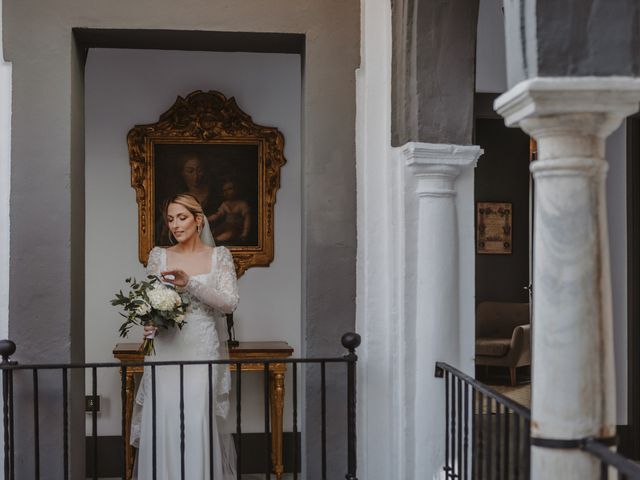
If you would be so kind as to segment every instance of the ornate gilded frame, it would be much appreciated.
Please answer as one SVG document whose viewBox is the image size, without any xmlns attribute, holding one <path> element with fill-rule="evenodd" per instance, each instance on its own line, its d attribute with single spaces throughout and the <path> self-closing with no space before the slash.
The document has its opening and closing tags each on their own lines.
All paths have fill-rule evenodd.
<svg viewBox="0 0 640 480">
<path fill-rule="evenodd" d="M 284 136 L 275 128 L 258 125 L 253 122 L 251 117 L 240 109 L 233 97 L 227 99 L 222 93 L 215 91 L 195 91 L 183 98 L 179 96 L 171 108 L 161 115 L 158 122 L 147 125 L 137 125 L 130 130 L 127 137 L 131 171 L 131 185 L 135 190 L 138 209 L 139 260 L 146 266 L 149 252 L 155 243 L 155 162 L 154 153 L 156 144 L 190 144 L 194 145 L 213 144 L 249 144 L 258 146 L 258 237 L 257 246 L 230 246 L 238 277 L 253 266 L 268 266 L 274 259 L 274 207 L 277 191 L 280 186 L 280 169 L 286 162 L 284 155 Z"/>
</svg>

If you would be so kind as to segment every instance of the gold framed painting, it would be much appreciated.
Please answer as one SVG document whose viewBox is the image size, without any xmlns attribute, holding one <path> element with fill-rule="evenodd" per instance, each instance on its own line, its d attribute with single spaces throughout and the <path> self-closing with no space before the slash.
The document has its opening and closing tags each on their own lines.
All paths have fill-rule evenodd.
<svg viewBox="0 0 640 480">
<path fill-rule="evenodd" d="M 218 91 L 195 91 L 184 97 L 178 97 L 173 106 L 159 117 L 158 122 L 146 125 L 137 125 L 130 130 L 127 137 L 131 170 L 131 185 L 135 189 L 138 208 L 138 247 L 140 260 L 145 266 L 152 246 L 169 246 L 171 242 L 162 214 L 162 206 L 168 198 L 178 193 L 191 193 L 201 201 L 217 245 L 228 246 L 233 256 L 238 276 L 253 266 L 268 266 L 274 258 L 274 206 L 280 183 L 280 169 L 285 164 L 283 135 L 275 128 L 255 124 L 249 115 L 239 108 L 234 98 L 227 98 Z"/>
<path fill-rule="evenodd" d="M 476 229 L 477 227 L 476 240 L 477 243 L 476 250 L 478 254 L 512 254 L 512 215 L 513 211 L 512 204 L 508 202 L 478 202 L 476 206 L 477 215 L 476 218 Z"/>
</svg>

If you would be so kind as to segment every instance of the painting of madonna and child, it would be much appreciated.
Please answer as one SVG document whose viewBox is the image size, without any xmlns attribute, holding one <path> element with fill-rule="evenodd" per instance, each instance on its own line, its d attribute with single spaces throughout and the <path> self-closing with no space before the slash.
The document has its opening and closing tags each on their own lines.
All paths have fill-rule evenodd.
<svg viewBox="0 0 640 480">
<path fill-rule="evenodd" d="M 168 246 L 173 244 L 163 218 L 163 206 L 167 199 L 178 193 L 189 193 L 195 196 L 200 202 L 208 219 L 215 241 L 217 245 L 245 247 L 258 246 L 259 206 L 259 169 L 258 146 L 251 144 L 155 144 L 154 149 L 155 219 L 155 245 Z"/>
</svg>

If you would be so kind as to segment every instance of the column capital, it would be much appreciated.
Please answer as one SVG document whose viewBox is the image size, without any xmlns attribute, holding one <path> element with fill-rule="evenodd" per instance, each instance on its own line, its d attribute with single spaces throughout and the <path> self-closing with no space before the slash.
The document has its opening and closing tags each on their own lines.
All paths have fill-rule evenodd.
<svg viewBox="0 0 640 480">
<path fill-rule="evenodd" d="M 597 114 L 599 121 L 594 123 L 599 125 L 596 133 L 601 136 L 606 136 L 614 130 L 624 118 L 637 111 L 640 103 L 640 77 L 537 77 L 520 82 L 495 100 L 494 108 L 505 120 L 507 126 L 519 125 L 524 128 L 523 120 L 543 117 L 551 122 L 554 116 L 574 115 L 578 118 L 582 114 Z"/>
<path fill-rule="evenodd" d="M 460 170 L 467 167 L 474 167 L 478 159 L 484 151 L 478 146 L 473 145 L 437 144 L 418 142 L 408 142 L 400 148 L 403 157 L 407 166 L 412 167 L 417 171 L 422 167 L 434 166 L 438 165 L 456 167 Z"/>
<path fill-rule="evenodd" d="M 483 152 L 481 148 L 476 145 L 455 145 L 443 143 L 433 143 L 409 142 L 400 147 L 401 156 L 410 172 L 418 179 L 416 193 L 420 196 L 450 197 L 455 195 L 455 180 L 466 167 L 475 167 L 476 163 Z"/>
<path fill-rule="evenodd" d="M 436 144 L 417 142 L 409 142 L 400 148 L 401 156 L 409 170 L 418 180 L 416 193 L 420 196 L 455 196 L 455 181 L 462 170 L 468 167 L 475 167 L 477 160 L 484 151 L 478 146 L 466 146 L 451 144 Z"/>
</svg>

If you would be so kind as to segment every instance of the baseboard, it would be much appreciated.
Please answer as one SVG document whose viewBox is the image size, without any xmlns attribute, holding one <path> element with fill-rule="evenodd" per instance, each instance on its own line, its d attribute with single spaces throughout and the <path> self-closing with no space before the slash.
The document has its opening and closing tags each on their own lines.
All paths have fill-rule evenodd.
<svg viewBox="0 0 640 480">
<path fill-rule="evenodd" d="M 98 455 L 97 477 L 120 477 L 123 454 L 121 436 L 97 436 L 99 457 Z M 265 445 L 265 433 L 242 433 L 241 473 L 264 473 L 266 464 Z M 294 447 L 294 436 L 292 432 L 284 432 L 283 437 L 283 460 L 284 472 L 293 472 L 294 459 L 293 455 Z M 86 474 L 89 479 L 94 476 L 93 465 L 93 437 L 86 437 Z M 301 458 L 301 439 L 299 431 L 297 437 L 297 460 L 298 472 L 300 472 Z M 238 448 L 237 435 L 233 435 L 235 443 Z"/>
</svg>

